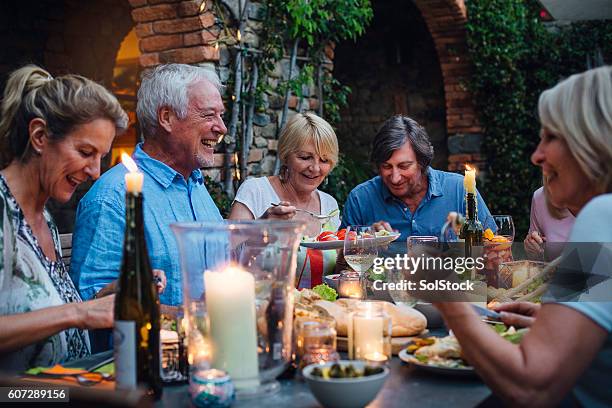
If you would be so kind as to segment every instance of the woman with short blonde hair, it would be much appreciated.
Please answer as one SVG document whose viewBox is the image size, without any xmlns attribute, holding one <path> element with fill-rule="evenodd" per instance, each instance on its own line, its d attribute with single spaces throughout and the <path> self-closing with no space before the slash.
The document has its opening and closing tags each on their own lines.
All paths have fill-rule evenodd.
<svg viewBox="0 0 612 408">
<path fill-rule="evenodd" d="M 338 162 L 338 143 L 334 130 L 326 121 L 312 113 L 299 113 L 292 116 L 282 130 L 279 138 L 278 153 L 281 164 L 279 175 L 248 179 L 240 187 L 236 195 L 229 218 L 239 220 L 250 220 L 260 218 L 297 219 L 306 221 L 307 225 L 305 235 L 316 236 L 324 229 L 336 231 L 340 224 L 337 202 L 332 196 L 317 189 Z M 314 251 L 312 257 L 306 257 L 302 250 L 298 255 L 298 286 L 303 287 L 311 287 L 322 282 L 322 276 L 327 272 L 332 272 L 335 264 L 335 251 Z M 322 215 L 332 215 L 322 222 L 304 211 Z"/>
</svg>

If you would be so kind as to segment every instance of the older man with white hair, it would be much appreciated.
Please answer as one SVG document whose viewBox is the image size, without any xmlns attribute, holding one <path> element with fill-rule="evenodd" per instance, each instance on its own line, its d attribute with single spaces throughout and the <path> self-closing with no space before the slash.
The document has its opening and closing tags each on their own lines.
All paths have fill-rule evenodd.
<svg viewBox="0 0 612 408">
<path fill-rule="evenodd" d="M 143 188 L 145 231 L 150 260 L 153 268 L 165 271 L 168 285 L 160 297 L 162 304 L 177 305 L 182 303 L 181 273 L 177 246 L 169 225 L 175 222 L 223 220 L 204 184 L 200 168 L 212 163 L 214 147 L 227 130 L 222 119 L 224 108 L 220 93 L 221 84 L 215 72 L 205 68 L 181 64 L 169 64 L 156 67 L 144 75 L 138 93 L 137 114 L 145 141 L 137 145 L 132 157 L 145 175 Z M 118 278 L 122 257 L 125 222 L 125 166 L 117 165 L 105 173 L 93 186 L 79 203 L 73 243 L 71 274 L 84 299 L 94 298 L 104 286 Z"/>
</svg>

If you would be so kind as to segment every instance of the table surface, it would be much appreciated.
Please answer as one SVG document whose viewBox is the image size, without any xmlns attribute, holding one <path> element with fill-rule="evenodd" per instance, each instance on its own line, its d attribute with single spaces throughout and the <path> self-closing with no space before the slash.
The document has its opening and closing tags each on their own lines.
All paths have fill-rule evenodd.
<svg viewBox="0 0 612 408">
<path fill-rule="evenodd" d="M 489 388 L 477 377 L 467 377 L 449 376 L 430 373 L 405 363 L 395 356 L 390 364 L 391 373 L 377 397 L 368 407 L 407 407 L 416 406 L 420 408 L 437 407 L 473 407 L 477 405 L 491 394 Z M 255 399 L 241 400 L 235 402 L 232 407 L 277 407 L 308 408 L 320 406 L 304 381 L 296 380 L 281 380 L 281 390 L 276 394 Z M 187 385 L 165 386 L 162 399 L 156 403 L 156 407 L 190 406 Z"/>
<path fill-rule="evenodd" d="M 402 407 L 434 408 L 445 407 L 474 407 L 491 395 L 491 391 L 475 374 L 469 377 L 459 376 L 453 376 L 427 372 L 417 367 L 403 362 L 397 357 L 393 357 L 390 363 L 390 374 L 378 396 L 368 407 L 373 408 L 383 407 L 387 408 Z M 309 408 L 320 407 L 305 381 L 295 379 L 291 380 L 280 380 L 281 390 L 275 394 L 254 399 L 236 401 L 232 406 L 239 407 L 269 408 L 274 407 Z M 161 400 L 156 403 L 156 407 L 190 406 L 187 384 L 166 386 Z M 444 336 L 449 332 L 444 328 L 430 330 L 431 335 Z"/>
</svg>

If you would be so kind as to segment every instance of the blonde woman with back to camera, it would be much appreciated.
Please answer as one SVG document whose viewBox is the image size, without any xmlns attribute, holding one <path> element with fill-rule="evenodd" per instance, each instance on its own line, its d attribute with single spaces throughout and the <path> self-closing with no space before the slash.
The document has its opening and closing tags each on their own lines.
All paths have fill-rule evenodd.
<svg viewBox="0 0 612 408">
<path fill-rule="evenodd" d="M 236 195 L 229 218 L 236 220 L 250 220 L 264 218 L 286 220 L 291 219 L 304 220 L 307 225 L 304 235 L 313 236 L 319 235 L 323 228 L 335 231 L 339 225 L 338 204 L 332 196 L 318 189 L 338 161 L 338 143 L 334 130 L 326 121 L 312 113 L 298 113 L 291 118 L 282 130 L 279 139 L 278 154 L 281 165 L 280 175 L 248 179 L 240 187 Z M 323 275 L 334 270 L 336 251 L 309 251 L 310 257 L 303 247 L 298 254 L 297 278 L 299 287 L 311 287 L 321 283 Z M 298 210 L 304 210 L 323 215 L 336 214 L 326 220 L 321 221 L 306 213 Z"/>
<path fill-rule="evenodd" d="M 62 261 L 58 231 L 45 205 L 49 197 L 67 203 L 80 183 L 99 177 L 101 160 L 110 150 L 115 135 L 127 127 L 127 116 L 114 96 L 103 87 L 81 76 L 67 75 L 55 78 L 41 68 L 31 65 L 15 70 L 7 81 L 1 107 L 0 137 L 2 157 L 0 178 L 0 315 L 0 370 L 21 371 L 34 366 L 49 366 L 88 355 L 90 351 L 87 329 L 112 327 L 114 295 L 83 303 Z"/>
<path fill-rule="evenodd" d="M 558 302 L 547 296 L 542 306 L 526 302 L 509 303 L 497 310 L 504 310 L 501 317 L 508 325 L 515 313 L 527 315 L 531 329 L 517 346 L 503 339 L 483 323 L 467 303 L 436 303 L 437 307 L 461 344 L 464 357 L 473 365 L 480 376 L 495 393 L 509 404 L 521 406 L 557 406 L 572 391 L 581 406 L 611 406 L 612 399 L 612 301 L 610 255 L 606 259 L 602 251 L 600 260 L 608 263 L 596 270 L 584 271 L 608 276 L 600 285 L 608 290 L 605 299 L 596 286 L 580 294 L 580 302 Z M 551 202 L 566 208 L 577 217 L 564 254 L 571 257 L 572 248 L 580 250 L 580 242 L 612 243 L 612 144 L 612 68 L 608 66 L 587 71 L 570 77 L 540 95 L 538 107 L 541 126 L 540 143 L 531 158 L 532 162 L 542 168 Z"/>
</svg>

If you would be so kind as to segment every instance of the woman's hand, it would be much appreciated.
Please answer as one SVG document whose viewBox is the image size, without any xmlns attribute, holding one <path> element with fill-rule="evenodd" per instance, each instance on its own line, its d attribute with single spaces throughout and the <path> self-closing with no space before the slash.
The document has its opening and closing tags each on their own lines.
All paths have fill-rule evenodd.
<svg viewBox="0 0 612 408">
<path fill-rule="evenodd" d="M 541 236 L 537 231 L 533 231 L 528 233 L 524 241 L 524 245 L 525 249 L 529 254 L 533 255 L 540 256 L 544 253 L 544 249 L 543 245 L 545 241 L 545 237 Z"/>
<path fill-rule="evenodd" d="M 496 311 L 500 312 L 502 322 L 508 326 L 529 327 L 532 325 L 541 307 L 541 305 L 529 302 L 511 302 L 498 304 L 492 308 Z"/>
<path fill-rule="evenodd" d="M 113 327 L 114 319 L 114 307 L 115 295 L 113 294 L 80 303 L 73 303 L 77 309 L 78 327 L 82 329 L 96 329 L 109 328 Z"/>
<path fill-rule="evenodd" d="M 296 208 L 289 202 L 285 201 L 281 201 L 278 205 L 269 207 L 266 211 L 261 217 L 263 219 L 275 219 L 288 220 L 293 218 L 296 214 Z"/>
</svg>

